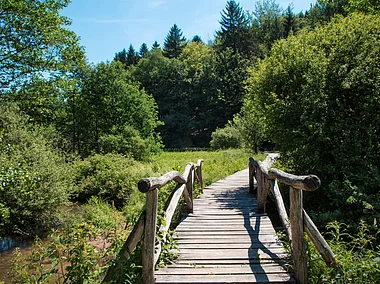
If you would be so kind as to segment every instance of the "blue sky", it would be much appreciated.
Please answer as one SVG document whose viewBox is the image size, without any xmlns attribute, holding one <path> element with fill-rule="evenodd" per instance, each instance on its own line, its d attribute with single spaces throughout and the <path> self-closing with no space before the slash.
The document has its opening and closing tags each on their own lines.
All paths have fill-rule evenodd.
<svg viewBox="0 0 380 284">
<path fill-rule="evenodd" d="M 131 43 L 137 51 L 144 41 L 150 48 L 155 40 L 162 46 L 169 30 L 175 23 L 182 31 L 184 36 L 189 40 L 198 33 L 205 42 L 213 39 L 215 31 L 220 28 L 220 13 L 225 7 L 227 0 L 72 0 L 68 7 L 62 11 L 62 14 L 71 18 L 73 22 L 70 28 L 81 38 L 81 43 L 85 48 L 89 62 L 97 63 L 101 61 L 112 60 L 116 52 L 120 51 L 124 48 L 128 49 Z M 291 3 L 293 3 L 295 13 L 308 10 L 311 4 L 316 1 L 302 0 L 276 0 L 280 7 L 285 8 Z M 244 10 L 254 11 L 256 0 L 236 0 Z"/>
</svg>

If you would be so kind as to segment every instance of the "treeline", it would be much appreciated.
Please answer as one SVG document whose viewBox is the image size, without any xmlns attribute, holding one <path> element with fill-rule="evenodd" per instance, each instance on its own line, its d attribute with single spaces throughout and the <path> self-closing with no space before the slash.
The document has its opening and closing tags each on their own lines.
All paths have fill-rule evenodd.
<svg viewBox="0 0 380 284">
<path fill-rule="evenodd" d="M 205 44 L 197 34 L 188 42 L 179 27 L 174 24 L 166 36 L 162 48 L 156 40 L 149 51 L 146 43 L 142 43 L 138 53 L 132 45 L 115 54 L 114 61 L 121 62 L 126 70 L 129 70 L 137 81 L 141 82 L 141 87 L 153 96 L 158 105 L 159 118 L 164 124 L 158 127 L 165 147 L 169 148 L 192 147 L 209 147 L 212 132 L 222 127 L 239 112 L 243 103 L 243 99 L 246 95 L 245 82 L 248 77 L 247 67 L 255 65 L 258 59 L 262 59 L 269 55 L 271 47 L 275 41 L 296 34 L 303 29 L 311 28 L 326 23 L 336 14 L 346 14 L 343 8 L 347 1 L 336 1 L 318 2 L 304 13 L 294 14 L 291 4 L 284 10 L 274 0 L 257 1 L 253 12 L 245 10 L 236 1 L 228 1 L 225 9 L 221 12 L 220 29 L 216 32 L 214 41 Z"/>
<path fill-rule="evenodd" d="M 81 189 L 82 183 L 70 180 L 73 175 L 61 173 L 49 164 L 52 159 L 64 167 L 78 158 L 90 159 L 95 155 L 117 154 L 132 160 L 146 160 L 164 148 L 209 147 L 209 143 L 216 148 L 243 146 L 256 150 L 263 141 L 272 141 L 284 156 L 283 164 L 291 171 L 303 173 L 310 172 L 321 176 L 326 189 L 320 193 L 322 199 L 330 198 L 330 205 L 313 205 L 321 221 L 342 217 L 367 216 L 373 223 L 378 217 L 378 204 L 375 200 L 378 176 L 378 132 L 377 128 L 378 60 L 377 22 L 373 16 L 379 9 L 377 2 L 354 0 L 318 1 L 304 13 L 294 14 L 291 5 L 283 11 L 274 0 L 257 1 L 253 11 L 245 11 L 236 1 L 227 1 L 226 7 L 221 11 L 220 26 L 214 41 L 205 44 L 199 36 L 194 36 L 191 41 L 186 40 L 178 26 L 173 24 L 161 48 L 157 40 L 150 49 L 143 43 L 137 53 L 131 44 L 129 49 L 117 52 L 113 61 L 92 65 L 87 63 L 84 50 L 79 44 L 77 35 L 68 29 L 71 20 L 58 14 L 70 1 L 11 0 L 1 2 L 0 69 L 1 97 L 0 114 L 1 172 L 0 198 L 1 232 L 27 231 L 27 227 L 33 228 L 32 221 L 47 220 L 41 212 L 56 208 L 68 196 L 75 199 L 78 193 L 72 194 L 71 188 Z M 56 187 L 63 191 L 52 203 L 44 201 L 43 195 Z M 32 193 L 45 187 L 39 196 Z M 52 172 L 38 170 L 48 166 Z M 47 152 L 61 158 L 49 158 Z M 92 172 L 83 172 L 83 180 Z M 30 211 L 23 209 L 26 203 L 30 205 Z M 330 213 L 326 215 L 320 214 L 327 208 Z M 23 211 L 24 217 L 15 217 Z M 31 224 L 23 222 L 29 217 Z M 345 214 L 346 208 L 353 214 Z"/>
</svg>

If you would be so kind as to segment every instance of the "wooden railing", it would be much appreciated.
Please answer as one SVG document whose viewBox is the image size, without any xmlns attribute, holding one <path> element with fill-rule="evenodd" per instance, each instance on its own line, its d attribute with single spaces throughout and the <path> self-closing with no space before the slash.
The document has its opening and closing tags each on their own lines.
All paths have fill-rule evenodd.
<svg viewBox="0 0 380 284">
<path fill-rule="evenodd" d="M 158 178 L 153 177 L 140 180 L 138 183 L 138 188 L 142 193 L 146 193 L 146 203 L 145 210 L 143 211 L 121 250 L 119 259 L 114 266 L 110 267 L 103 281 L 104 284 L 113 280 L 117 275 L 121 268 L 134 250 L 141 239 L 143 239 L 142 254 L 142 276 L 144 284 L 150 284 L 155 282 L 154 270 L 163 246 L 166 240 L 167 234 L 172 221 L 173 216 L 182 194 L 186 203 L 187 213 L 193 213 L 193 190 L 194 182 L 197 181 L 203 190 L 202 164 L 203 160 L 199 159 L 196 164 L 192 163 L 188 163 L 182 176 L 178 171 L 169 172 Z M 165 220 L 156 232 L 158 201 L 158 189 L 174 180 L 177 184 L 165 204 L 164 211 L 165 211 L 164 220 Z M 160 241 L 155 237 L 160 234 Z"/>
<path fill-rule="evenodd" d="M 329 246 L 303 208 L 303 197 L 302 199 L 303 190 L 308 191 L 315 191 L 320 185 L 320 180 L 316 175 L 300 176 L 293 175 L 273 168 L 268 170 L 262 162 L 249 158 L 249 182 L 250 192 L 257 193 L 258 207 L 258 212 L 265 212 L 265 206 L 269 192 L 273 195 L 281 221 L 291 244 L 293 259 L 293 266 L 295 277 L 297 282 L 302 284 L 307 283 L 307 259 L 306 246 L 304 238 L 304 230 L 323 258 L 327 265 L 336 268 L 338 267 L 335 257 Z M 290 201 L 290 220 L 278 185 L 278 181 L 290 186 L 290 191 L 289 195 Z"/>
</svg>

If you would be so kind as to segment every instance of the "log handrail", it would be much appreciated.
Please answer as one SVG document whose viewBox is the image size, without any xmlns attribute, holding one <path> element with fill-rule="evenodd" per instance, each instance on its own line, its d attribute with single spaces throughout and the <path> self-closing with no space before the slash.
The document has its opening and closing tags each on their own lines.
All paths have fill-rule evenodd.
<svg viewBox="0 0 380 284">
<path fill-rule="evenodd" d="M 306 246 L 304 238 L 304 230 L 328 266 L 338 268 L 338 265 L 335 256 L 326 241 L 320 233 L 315 225 L 304 209 L 303 204 L 302 191 L 313 191 L 317 189 L 321 183 L 319 178 L 315 175 L 299 176 L 290 174 L 274 168 L 267 169 L 266 164 L 249 157 L 249 182 L 250 192 L 257 193 L 258 205 L 258 212 L 265 212 L 265 205 L 267 201 L 268 192 L 272 192 L 279 214 L 280 219 L 289 238 L 293 255 L 293 265 L 295 277 L 298 283 L 307 283 L 307 261 Z M 290 190 L 289 194 L 290 200 L 290 219 L 288 216 L 287 210 L 278 186 L 278 181 L 289 186 Z M 268 167 L 272 166 L 269 163 Z"/>
<path fill-rule="evenodd" d="M 193 188 L 195 180 L 203 190 L 203 183 L 202 166 L 203 160 L 199 159 L 196 164 L 192 163 L 188 163 L 182 175 L 177 171 L 168 172 L 160 177 L 154 177 L 141 179 L 138 183 L 139 192 L 146 193 L 146 204 L 145 209 L 141 214 L 120 252 L 120 256 L 115 265 L 110 267 L 102 283 L 108 283 L 114 278 L 136 247 L 139 242 L 144 239 L 142 250 L 142 263 L 143 269 L 142 276 L 144 284 L 150 284 L 155 282 L 154 270 L 167 236 L 168 230 L 171 224 L 174 213 L 178 205 L 181 196 L 183 196 L 186 204 L 187 212 L 192 214 L 193 208 Z M 165 214 L 163 223 L 156 232 L 158 199 L 158 189 L 174 180 L 177 184 L 167 200 L 164 208 Z M 157 241 L 156 235 L 159 233 L 161 241 Z"/>
</svg>

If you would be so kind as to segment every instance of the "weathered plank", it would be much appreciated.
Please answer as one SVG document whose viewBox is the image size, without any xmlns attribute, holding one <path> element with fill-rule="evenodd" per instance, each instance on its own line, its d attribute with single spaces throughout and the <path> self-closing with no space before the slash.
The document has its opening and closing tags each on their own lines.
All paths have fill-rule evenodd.
<svg viewBox="0 0 380 284">
<path fill-rule="evenodd" d="M 196 267 L 188 268 L 172 266 L 167 267 L 166 269 L 162 269 L 155 274 L 157 275 L 209 275 L 228 275 L 260 273 L 267 273 L 265 274 L 274 273 L 284 273 L 287 271 L 282 267 L 275 264 L 253 264 L 251 265 L 230 266 L 224 267 Z"/>
<path fill-rule="evenodd" d="M 177 277 L 173 277 L 170 275 L 157 275 L 156 282 L 157 284 L 162 283 L 174 283 L 183 284 L 187 283 L 191 284 L 200 283 L 285 283 L 289 283 L 293 281 L 291 277 L 287 273 L 275 274 L 253 274 L 246 275 L 248 274 L 236 275 L 216 275 L 212 274 L 208 275 L 182 275 Z"/>
<path fill-rule="evenodd" d="M 257 200 L 249 193 L 248 182 L 248 171 L 243 171 L 216 183 L 204 190 L 204 194 L 193 202 L 193 213 L 186 215 L 176 230 L 177 234 L 175 238 L 179 246 L 178 252 L 179 256 L 174 265 L 156 271 L 156 283 L 290 283 L 292 279 L 284 268 L 284 260 L 287 256 L 286 252 L 276 235 L 270 220 L 266 214 L 256 214 Z"/>
</svg>

